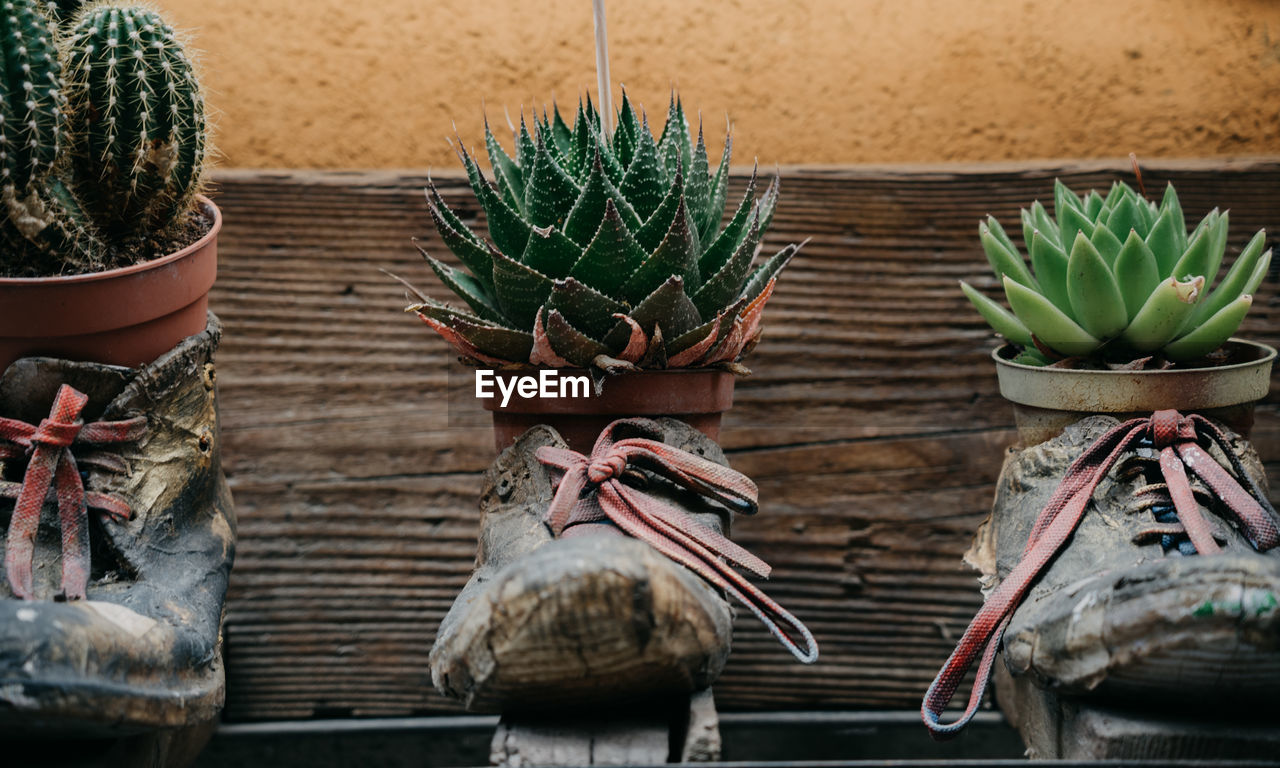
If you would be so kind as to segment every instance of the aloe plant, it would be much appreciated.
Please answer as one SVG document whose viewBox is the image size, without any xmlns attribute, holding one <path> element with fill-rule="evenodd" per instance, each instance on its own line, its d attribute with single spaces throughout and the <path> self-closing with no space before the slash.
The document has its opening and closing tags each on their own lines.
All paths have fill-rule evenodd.
<svg viewBox="0 0 1280 768">
<path fill-rule="evenodd" d="M 1030 248 L 1030 268 L 999 222 L 989 215 L 979 226 L 979 236 L 990 265 L 1001 282 L 1012 312 L 962 281 L 961 289 L 996 332 L 1025 349 L 1018 362 L 1043 365 L 1058 357 L 1086 357 L 1109 361 L 1127 361 L 1157 354 L 1174 363 L 1191 363 L 1215 351 L 1237 330 L 1252 304 L 1252 295 L 1267 274 L 1272 252 L 1264 249 L 1265 231 L 1259 231 L 1247 244 L 1221 281 L 1211 290 L 1223 262 L 1229 223 L 1228 213 L 1213 209 L 1189 235 L 1176 191 L 1170 184 L 1158 206 L 1119 181 L 1104 197 L 1094 190 L 1082 197 L 1056 181 L 1053 218 L 1038 200 L 1021 212 L 1023 240 Z"/>
<path fill-rule="evenodd" d="M 640 368 L 732 366 L 758 338 L 761 314 L 778 274 L 799 248 L 792 245 L 757 263 L 757 253 L 776 206 L 779 182 L 775 178 L 757 199 L 759 182 L 754 172 L 732 217 L 724 225 L 732 137 L 728 137 L 716 170 L 712 170 L 701 126 L 693 140 L 681 102 L 673 95 L 662 134 L 655 139 L 647 120 L 624 95 L 613 136 L 604 138 L 600 116 L 589 102 L 579 105 L 571 127 L 556 108 L 513 130 L 514 154 L 503 148 L 485 122 L 485 143 L 495 182 L 486 179 L 474 157 L 458 142 L 458 153 L 487 220 L 489 240 L 473 232 L 445 202 L 433 184 L 427 187 L 428 208 L 439 236 L 466 269 L 453 268 L 418 246 L 441 281 L 466 303 L 465 309 L 427 298 L 410 308 L 468 359 L 483 364 L 595 367 L 613 371 Z"/>
</svg>

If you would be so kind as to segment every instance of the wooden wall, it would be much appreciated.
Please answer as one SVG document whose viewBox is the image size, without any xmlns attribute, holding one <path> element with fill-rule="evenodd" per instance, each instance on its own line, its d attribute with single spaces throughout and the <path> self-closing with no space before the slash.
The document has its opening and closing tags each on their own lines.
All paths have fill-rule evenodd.
<svg viewBox="0 0 1280 768">
<path fill-rule="evenodd" d="M 721 710 L 913 708 L 978 603 L 976 580 L 959 563 L 974 528 L 986 513 L 1013 416 L 998 394 L 989 352 L 994 339 L 957 289 L 958 278 L 995 289 L 975 234 L 980 216 L 992 211 L 1017 232 L 1017 209 L 1036 197 L 1049 198 L 1055 175 L 1080 188 L 1129 177 L 1127 161 L 1080 164 L 913 168 L 783 169 L 782 198 L 768 245 L 813 238 L 783 277 L 766 315 L 765 340 L 747 361 L 756 374 L 740 382 L 723 441 L 733 464 L 761 486 L 762 513 L 737 525 L 735 538 L 775 566 L 768 591 L 812 627 L 823 651 L 818 665 L 801 667 L 747 614 L 737 624 L 733 657 L 716 691 Z M 227 216 L 213 306 L 227 326 L 218 366 L 223 406 L 224 462 L 238 504 L 240 541 L 227 618 L 228 720 L 419 714 L 456 709 L 432 691 L 426 661 L 437 623 L 471 571 L 480 474 L 491 458 L 491 439 L 476 413 L 447 399 L 449 374 L 464 375 L 442 341 L 402 309 L 404 291 L 378 270 L 394 270 L 439 298 L 447 297 L 408 240 L 415 235 L 443 254 L 426 215 L 420 174 L 223 172 L 217 199 Z M 1154 163 L 1144 171 L 1149 187 L 1176 182 L 1190 218 L 1215 205 L 1231 208 L 1233 254 L 1258 227 L 1280 230 L 1280 160 Z M 1274 271 L 1246 324 L 1249 337 L 1280 343 L 1280 300 Z M 1280 399 L 1262 407 L 1255 441 L 1275 474 L 1280 458 Z M 469 218 L 477 214 L 463 181 L 453 176 L 436 180 Z"/>
</svg>

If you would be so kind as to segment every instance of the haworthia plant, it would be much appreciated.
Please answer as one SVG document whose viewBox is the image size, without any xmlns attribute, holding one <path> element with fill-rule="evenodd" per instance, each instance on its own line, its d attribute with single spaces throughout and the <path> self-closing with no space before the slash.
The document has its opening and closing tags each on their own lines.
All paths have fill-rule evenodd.
<svg viewBox="0 0 1280 768">
<path fill-rule="evenodd" d="M 731 137 L 713 170 L 700 125 L 694 138 L 679 99 L 673 95 L 664 128 L 656 139 L 646 119 L 624 94 L 612 137 L 603 138 L 600 116 L 589 103 L 579 105 L 571 126 L 555 108 L 513 129 L 514 152 L 508 152 L 485 124 L 485 145 L 495 180 L 486 179 L 475 157 L 459 144 L 459 155 L 488 223 L 488 240 L 471 230 L 445 202 L 433 185 L 427 188 L 428 207 L 439 236 L 466 269 L 460 270 L 422 251 L 438 276 L 468 306 L 464 309 L 428 299 L 410 307 L 469 359 L 485 364 L 596 367 L 612 371 L 660 367 L 732 366 L 758 337 L 760 316 L 777 276 L 799 247 L 792 245 L 765 259 L 756 259 L 779 195 L 776 177 L 757 198 L 761 183 L 754 173 L 727 224 L 725 220 Z"/>
<path fill-rule="evenodd" d="M 33 276 L 88 271 L 114 265 L 120 253 L 133 249 L 132 258 L 149 256 L 136 250 L 139 243 L 169 234 L 190 217 L 202 180 L 207 144 L 203 99 L 189 60 L 174 30 L 146 5 L 118 5 L 108 0 L 85 4 L 47 0 L 1 0 L 0 33 L 5 42 L 0 83 L 0 193 L 5 207 L 0 218 L 0 275 Z M 67 23 L 60 31 L 55 18 Z"/>
<path fill-rule="evenodd" d="M 1270 265 L 1271 251 L 1265 248 L 1265 231 L 1259 231 L 1244 248 L 1221 281 L 1213 287 L 1225 254 L 1229 215 L 1213 209 L 1189 235 L 1174 186 L 1169 184 L 1159 205 L 1144 198 L 1126 184 L 1117 181 L 1105 197 L 1093 190 L 1081 198 L 1059 181 L 1055 183 L 1054 216 L 1038 201 L 1022 211 L 1022 234 L 1030 254 L 1030 267 L 994 216 L 979 224 L 979 237 L 991 267 L 1002 284 L 1012 312 L 962 281 L 961 289 L 996 332 L 1025 349 L 1018 362 L 1043 365 L 1058 357 L 1088 357 L 1110 362 L 1124 362 L 1157 354 L 1175 363 L 1190 363 L 1216 351 L 1239 327 Z"/>
</svg>

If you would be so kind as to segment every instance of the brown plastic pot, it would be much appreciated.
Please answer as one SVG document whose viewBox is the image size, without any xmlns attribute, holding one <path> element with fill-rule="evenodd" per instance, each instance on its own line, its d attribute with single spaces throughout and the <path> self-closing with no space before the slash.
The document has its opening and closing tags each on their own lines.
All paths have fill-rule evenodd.
<svg viewBox="0 0 1280 768">
<path fill-rule="evenodd" d="M 505 409 L 498 398 L 481 400 L 484 408 L 492 412 L 495 446 L 500 451 L 513 444 L 520 435 L 535 425 L 546 424 L 556 429 L 574 451 L 589 453 L 597 437 L 610 422 L 627 417 L 673 417 L 684 421 L 714 440 L 718 439 L 722 416 L 733 404 L 734 376 L 723 370 L 691 370 L 645 371 L 606 377 L 602 393 L 597 396 L 593 390 L 588 398 L 526 398 L 513 394 Z M 527 371 L 496 371 L 495 378 L 508 380 L 520 376 L 537 375 L 537 370 Z M 557 369 L 560 376 L 588 376 L 588 371 L 577 369 Z"/>
<path fill-rule="evenodd" d="M 1007 344 L 993 351 L 1002 396 L 1013 403 L 1021 444 L 1030 446 L 1052 438 L 1070 423 L 1092 414 L 1110 414 L 1122 420 L 1150 414 L 1157 410 L 1168 409 L 1205 414 L 1246 437 L 1252 428 L 1254 403 L 1267 396 L 1276 349 L 1257 343 L 1232 338 L 1227 344 L 1236 363 L 1214 367 L 1152 371 L 1069 370 L 1021 365 L 1011 361 L 1016 351 Z"/>
<path fill-rule="evenodd" d="M 172 254 L 137 265 L 94 273 L 44 278 L 0 278 L 0 373 L 20 357 L 46 356 L 132 367 L 148 364 L 186 337 L 203 331 L 207 322 L 208 294 L 216 276 L 217 239 L 222 223 L 221 212 L 211 201 L 202 196 L 197 199 L 214 222 L 202 239 Z"/>
</svg>

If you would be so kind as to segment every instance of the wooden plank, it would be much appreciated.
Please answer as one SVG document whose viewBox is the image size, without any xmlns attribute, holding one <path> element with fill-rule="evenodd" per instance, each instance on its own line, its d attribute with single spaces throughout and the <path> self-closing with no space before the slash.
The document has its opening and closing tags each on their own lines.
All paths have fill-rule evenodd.
<svg viewBox="0 0 1280 768">
<path fill-rule="evenodd" d="M 720 733 L 713 695 L 708 688 L 673 701 L 621 705 L 617 711 L 597 709 L 590 712 L 558 711 L 504 714 L 493 735 L 488 764 L 507 768 L 527 768 L 533 766 L 624 766 L 714 762 L 720 758 Z"/>
<path fill-rule="evenodd" d="M 983 766 L 1003 764 L 1022 755 L 1023 746 L 1017 734 L 997 712 L 978 713 L 963 738 L 947 743 L 933 742 L 919 725 L 918 712 L 782 712 L 721 714 L 720 729 L 724 744 L 722 759 L 733 764 L 774 765 L 828 765 L 901 766 L 901 759 L 930 760 L 937 766 L 944 760 L 981 760 Z M 223 768 L 227 766 L 305 768 L 335 763 L 386 768 L 445 768 L 487 765 L 497 716 L 434 716 L 408 718 L 281 721 L 222 725 L 193 768 Z M 912 763 L 913 768 L 923 768 L 924 763 Z"/>
<path fill-rule="evenodd" d="M 766 246 L 813 238 L 782 279 L 769 309 L 764 340 L 748 361 L 756 374 L 742 381 L 723 436 L 733 464 L 761 483 L 763 512 L 736 525 L 735 537 L 775 566 L 768 590 L 812 626 L 823 650 L 819 664 L 801 668 L 754 621 L 740 618 L 732 658 L 716 692 L 723 710 L 918 706 L 919 697 L 978 603 L 975 578 L 959 564 L 974 527 L 985 514 L 1013 417 L 998 394 L 989 354 L 992 336 L 955 287 L 959 278 L 996 291 L 975 237 L 976 221 L 989 211 L 1014 224 L 1019 206 L 1050 195 L 1055 176 L 1079 188 L 1128 177 L 1127 161 L 1027 166 L 783 170 L 783 195 Z M 423 173 L 229 172 L 218 177 L 226 223 L 212 304 L 227 326 L 218 370 L 223 401 L 224 460 L 240 511 L 240 542 L 227 622 L 228 718 L 235 720 L 423 714 L 456 711 L 430 689 L 425 660 L 436 626 L 471 568 L 480 475 L 491 455 L 482 415 L 457 395 L 467 381 L 442 341 L 402 310 L 405 292 L 377 270 L 394 270 L 438 298 L 448 298 L 408 240 L 417 235 L 431 252 L 448 257 L 431 229 L 421 194 Z M 1151 163 L 1144 171 L 1149 189 L 1175 180 L 1189 215 L 1230 207 L 1232 254 L 1256 228 L 1280 229 L 1280 160 Z M 1249 336 L 1273 344 L 1280 340 L 1277 272 L 1267 281 L 1245 329 Z M 1257 444 L 1274 471 L 1280 461 L 1280 401 L 1275 393 L 1259 413 Z M 474 227 L 484 223 L 460 176 L 433 174 L 444 195 Z"/>
</svg>

